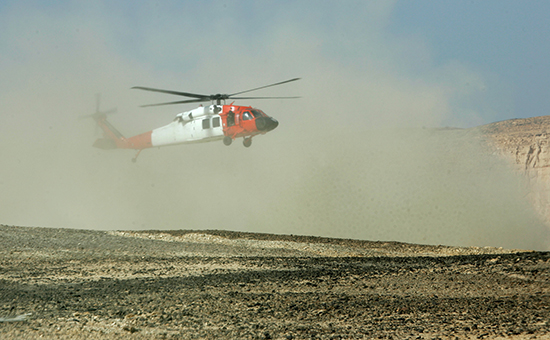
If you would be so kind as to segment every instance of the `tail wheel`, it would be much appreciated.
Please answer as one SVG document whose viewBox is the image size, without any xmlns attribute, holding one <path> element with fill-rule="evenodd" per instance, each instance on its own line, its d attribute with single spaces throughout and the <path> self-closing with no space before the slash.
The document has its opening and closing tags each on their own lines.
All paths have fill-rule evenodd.
<svg viewBox="0 0 550 340">
<path fill-rule="evenodd" d="M 252 143 L 252 138 L 244 138 L 243 141 L 243 145 L 246 147 L 250 147 Z"/>
<path fill-rule="evenodd" d="M 227 146 L 231 145 L 233 140 L 232 139 L 230 136 L 225 136 L 223 140 L 223 143 Z"/>
</svg>

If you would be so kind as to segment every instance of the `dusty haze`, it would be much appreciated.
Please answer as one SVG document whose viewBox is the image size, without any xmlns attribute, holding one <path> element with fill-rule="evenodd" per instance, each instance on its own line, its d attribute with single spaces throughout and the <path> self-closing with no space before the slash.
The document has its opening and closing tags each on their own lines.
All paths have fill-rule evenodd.
<svg viewBox="0 0 550 340">
<path fill-rule="evenodd" d="M 221 143 L 177 146 L 143 151 L 136 164 L 129 162 L 134 152 L 129 150 L 102 151 L 91 148 L 93 130 L 90 122 L 84 123 L 73 120 L 74 127 L 53 128 L 45 127 L 41 133 L 33 136 L 38 144 L 19 142 L 4 150 L 9 166 L 2 167 L 2 224 L 100 229 L 217 229 L 328 236 L 373 240 L 390 240 L 430 244 L 493 246 L 546 249 L 546 230 L 526 201 L 520 178 L 511 173 L 500 159 L 480 151 L 478 137 L 468 130 L 392 129 L 371 130 L 352 128 L 332 130 L 329 124 L 312 121 L 306 129 L 289 126 L 278 116 L 283 123 L 277 131 L 255 139 L 251 149 L 246 149 L 238 142 L 227 148 Z"/>
<path fill-rule="evenodd" d="M 343 64 L 331 57 L 330 45 L 312 29 L 300 26 L 315 16 L 278 26 L 269 32 L 268 42 L 253 41 L 254 53 L 206 53 L 212 46 L 204 43 L 228 26 L 223 20 L 201 36 L 171 36 L 165 39 L 181 42 L 177 47 L 154 38 L 174 33 L 167 27 L 144 38 L 142 48 L 173 55 L 174 60 L 155 65 L 136 54 L 120 53 L 101 8 L 88 8 L 84 19 L 73 13 L 49 13 L 13 6 L 13 19 L 2 24 L 7 37 L 5 47 L 19 52 L 2 59 L 0 149 L 3 165 L 0 169 L 0 223 L 10 225 L 102 229 L 224 229 L 467 246 L 499 246 L 511 248 L 548 249 L 548 233 L 525 200 L 521 182 L 499 159 L 481 151 L 479 139 L 467 130 L 433 130 L 448 123 L 469 127 L 480 121 L 472 103 L 483 101 L 484 85 L 482 77 L 457 62 L 441 65 L 430 64 L 429 51 L 424 46 L 378 35 L 389 10 L 386 5 L 375 5 L 360 15 L 370 19 L 363 42 L 366 50 L 359 54 L 350 54 L 350 63 Z M 280 121 L 277 130 L 254 139 L 251 149 L 244 148 L 240 141 L 227 148 L 221 142 L 144 150 L 136 164 L 129 162 L 135 152 L 126 150 L 102 151 L 90 147 L 95 139 L 93 121 L 77 121 L 78 116 L 93 113 L 96 93 L 102 92 L 102 109 L 118 107 L 118 114 L 108 119 L 127 137 L 169 123 L 176 113 L 194 108 L 190 106 L 139 109 L 138 105 L 175 99 L 170 96 L 129 90 L 133 86 L 147 86 L 201 93 L 232 93 L 295 77 L 304 78 L 298 82 L 259 92 L 258 95 L 300 95 L 302 100 L 237 102 L 257 106 Z M 217 41 L 219 51 L 238 51 L 250 46 L 245 37 Z M 174 70 L 172 63 L 178 58 L 190 58 L 190 49 L 199 55 L 190 68 Z M 421 77 L 412 61 L 416 58 L 426 60 Z M 498 104 L 484 103 L 479 109 L 499 110 Z M 452 118 L 457 111 L 470 120 Z"/>
</svg>

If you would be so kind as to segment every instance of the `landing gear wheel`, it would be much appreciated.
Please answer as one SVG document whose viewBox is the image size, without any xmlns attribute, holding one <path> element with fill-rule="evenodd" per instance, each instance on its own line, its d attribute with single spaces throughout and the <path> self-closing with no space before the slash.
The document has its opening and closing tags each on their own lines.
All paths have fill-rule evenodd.
<svg viewBox="0 0 550 340">
<path fill-rule="evenodd" d="M 246 147 L 250 147 L 252 143 L 252 138 L 244 138 L 243 141 L 243 145 Z"/>
<path fill-rule="evenodd" d="M 227 146 L 231 145 L 233 140 L 230 136 L 225 136 L 223 140 L 223 143 Z"/>
</svg>

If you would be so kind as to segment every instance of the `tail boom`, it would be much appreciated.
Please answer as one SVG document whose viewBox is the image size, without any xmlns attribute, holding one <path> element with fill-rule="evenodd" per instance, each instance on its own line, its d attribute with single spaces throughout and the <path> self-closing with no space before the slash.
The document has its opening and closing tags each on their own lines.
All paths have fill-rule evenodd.
<svg viewBox="0 0 550 340">
<path fill-rule="evenodd" d="M 103 131 L 103 137 L 96 140 L 93 145 L 94 147 L 106 150 L 113 149 L 133 149 L 140 150 L 152 147 L 151 137 L 152 131 L 146 132 L 129 138 L 125 138 L 113 125 L 108 122 L 104 116 L 95 118 L 97 124 Z"/>
</svg>

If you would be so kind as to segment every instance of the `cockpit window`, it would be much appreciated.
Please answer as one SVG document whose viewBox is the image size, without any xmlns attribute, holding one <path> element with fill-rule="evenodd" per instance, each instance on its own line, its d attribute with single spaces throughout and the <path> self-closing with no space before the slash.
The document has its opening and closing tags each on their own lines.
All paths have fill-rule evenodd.
<svg viewBox="0 0 550 340">
<path fill-rule="evenodd" d="M 255 118 L 261 117 L 262 115 L 260 111 L 256 110 L 251 110 L 251 111 Z"/>
<path fill-rule="evenodd" d="M 247 111 L 243 113 L 242 118 L 243 122 L 245 120 L 248 120 L 252 119 L 252 116 L 250 112 L 248 111 Z"/>
</svg>

